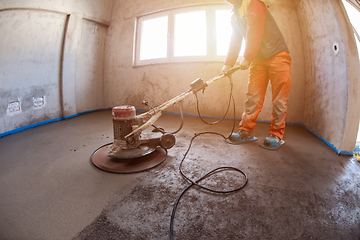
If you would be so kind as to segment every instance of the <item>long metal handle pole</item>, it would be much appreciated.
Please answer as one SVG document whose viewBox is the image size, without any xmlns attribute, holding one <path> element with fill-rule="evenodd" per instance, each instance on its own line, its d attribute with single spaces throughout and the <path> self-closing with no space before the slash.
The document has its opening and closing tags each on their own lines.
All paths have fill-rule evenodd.
<svg viewBox="0 0 360 240">
<path fill-rule="evenodd" d="M 194 93 L 201 90 L 201 89 L 194 89 L 190 88 L 190 89 L 183 93 L 164 103 L 142 114 L 136 116 L 136 118 L 141 119 L 150 118 L 148 121 L 124 137 L 127 138 L 146 129 L 148 127 L 152 125 L 161 115 L 162 111 L 169 107 L 170 106 L 180 101 L 192 93 Z M 204 87 L 203 89 L 210 84 L 218 80 L 230 75 L 236 71 L 240 69 L 240 67 L 234 67 L 223 73 L 218 76 L 211 79 L 206 82 L 205 81 Z"/>
<path fill-rule="evenodd" d="M 147 112 L 141 114 L 136 117 L 139 118 L 144 118 L 151 117 L 151 116 L 156 114 L 159 112 L 164 110 L 173 104 L 180 101 L 192 93 L 192 92 L 193 91 L 189 90 L 185 92 L 164 103 L 160 105 L 159 106 L 152 109 Z"/>
<path fill-rule="evenodd" d="M 194 93 L 194 89 L 190 89 L 185 92 L 162 104 L 144 113 L 137 116 L 137 118 L 145 118 L 150 117 L 158 113 L 159 112 L 164 110 L 170 106 L 180 101 L 192 93 Z M 211 79 L 206 82 L 206 85 L 209 85 L 214 82 L 225 77 L 230 75 L 236 71 L 240 69 L 240 67 L 233 67 L 226 72 L 219 75 Z"/>
</svg>

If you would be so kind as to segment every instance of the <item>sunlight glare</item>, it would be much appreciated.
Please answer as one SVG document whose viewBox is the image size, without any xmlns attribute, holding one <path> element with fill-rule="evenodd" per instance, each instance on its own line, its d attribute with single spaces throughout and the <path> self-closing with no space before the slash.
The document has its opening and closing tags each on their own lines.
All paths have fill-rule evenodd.
<svg viewBox="0 0 360 240">
<path fill-rule="evenodd" d="M 220 56 L 226 56 L 227 54 L 230 41 L 232 32 L 231 21 L 231 10 L 216 10 L 215 14 L 216 20 L 216 45 L 217 55 Z"/>
<path fill-rule="evenodd" d="M 201 11 L 197 11 L 185 13 L 177 14 L 175 15 L 174 32 L 174 57 L 197 56 L 207 56 L 207 47 L 206 14 L 205 9 Z"/>
<path fill-rule="evenodd" d="M 229 45 L 231 38 L 232 33 L 231 20 L 231 10 L 216 10 L 215 14 L 216 22 L 216 50 L 217 56 L 226 56 L 228 52 Z M 239 55 L 239 56 L 243 56 L 245 49 L 245 42 L 243 39 L 243 41 Z"/>
<path fill-rule="evenodd" d="M 164 16 L 156 18 L 142 21 L 141 35 L 140 52 L 140 60 L 156 59 L 163 58 L 167 58 L 167 47 L 168 25 L 168 16 Z"/>
<path fill-rule="evenodd" d="M 343 1 L 343 3 L 345 7 L 347 13 L 349 17 L 351 23 L 359 35 L 360 33 L 360 12 L 352 6 L 347 2 L 344 0 Z M 360 52 L 360 44 L 359 40 L 355 37 L 358 49 L 359 54 Z M 359 60 L 360 58 L 360 53 L 359 55 Z"/>
</svg>

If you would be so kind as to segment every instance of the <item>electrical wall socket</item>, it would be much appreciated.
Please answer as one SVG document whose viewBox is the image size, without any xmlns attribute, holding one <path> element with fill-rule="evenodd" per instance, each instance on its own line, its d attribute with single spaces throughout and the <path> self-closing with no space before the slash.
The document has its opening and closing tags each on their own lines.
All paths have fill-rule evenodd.
<svg viewBox="0 0 360 240">
<path fill-rule="evenodd" d="M 44 96 L 42 97 L 33 97 L 33 106 L 35 107 L 39 107 L 44 106 L 45 102 L 45 98 Z"/>
<path fill-rule="evenodd" d="M 8 106 L 9 111 L 10 113 L 17 112 L 21 110 L 21 106 L 20 101 L 13 101 L 15 102 L 10 102 Z"/>
</svg>

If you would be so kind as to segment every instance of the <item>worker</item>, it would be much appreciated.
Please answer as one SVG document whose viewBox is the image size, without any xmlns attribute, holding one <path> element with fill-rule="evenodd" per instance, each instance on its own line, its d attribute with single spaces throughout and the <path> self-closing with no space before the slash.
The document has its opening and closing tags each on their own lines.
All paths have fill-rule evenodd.
<svg viewBox="0 0 360 240">
<path fill-rule="evenodd" d="M 268 149 L 275 150 L 285 143 L 283 140 L 285 129 L 285 118 L 287 114 L 287 108 L 291 77 L 291 59 L 287 45 L 281 32 L 273 17 L 268 10 L 264 2 L 260 0 L 225 0 L 234 7 L 231 21 L 233 30 L 226 59 L 222 71 L 224 72 L 233 67 L 238 57 L 244 37 L 245 41 L 245 50 L 244 55 L 240 63 L 240 70 L 249 70 L 248 86 L 246 95 L 245 110 L 242 115 L 242 119 L 239 125 L 239 131 L 231 136 L 231 141 L 235 143 L 247 142 L 257 140 L 257 137 L 252 136 L 258 115 L 262 108 L 268 83 L 270 78 L 272 90 L 272 103 L 273 107 L 271 116 L 270 129 L 270 134 L 260 145 Z"/>
</svg>

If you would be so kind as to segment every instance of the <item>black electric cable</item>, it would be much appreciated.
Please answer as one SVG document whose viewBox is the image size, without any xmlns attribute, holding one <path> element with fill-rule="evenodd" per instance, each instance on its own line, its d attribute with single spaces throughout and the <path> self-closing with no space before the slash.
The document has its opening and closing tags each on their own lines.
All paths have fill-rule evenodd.
<svg viewBox="0 0 360 240">
<path fill-rule="evenodd" d="M 165 129 L 162 128 L 157 126 L 154 124 L 151 125 L 158 131 L 164 134 L 166 133 L 175 134 L 179 132 L 182 128 L 183 127 L 184 119 L 182 108 L 182 101 L 179 101 L 179 106 L 181 119 L 181 123 L 178 129 L 172 132 L 166 132 Z"/>
<path fill-rule="evenodd" d="M 183 127 L 184 119 L 182 108 L 182 101 L 179 101 L 179 106 L 181 118 L 181 123 L 179 128 L 175 131 L 170 133 L 171 134 L 175 134 L 179 132 L 182 128 Z"/>
<path fill-rule="evenodd" d="M 177 199 L 174 205 L 171 217 L 170 224 L 170 239 L 173 240 L 174 237 L 173 232 L 174 220 L 177 207 L 182 197 L 191 187 L 195 186 L 213 193 L 222 194 L 229 194 L 241 190 L 247 184 L 248 180 L 246 173 L 239 169 L 238 168 L 225 166 L 226 167 L 219 167 L 215 169 L 210 171 L 196 181 L 191 180 L 187 175 L 183 172 L 182 167 L 184 161 L 191 148 L 194 139 L 202 135 L 209 134 L 213 134 L 218 135 L 224 138 L 224 140 L 228 139 L 234 131 L 235 127 L 236 118 L 235 117 L 235 103 L 234 98 L 232 93 L 233 89 L 233 84 L 230 76 L 228 76 L 230 81 L 230 96 L 228 106 L 226 111 L 224 115 L 220 120 L 210 123 L 205 121 L 201 116 L 199 108 L 199 103 L 196 93 L 197 106 L 198 114 L 201 120 L 205 123 L 209 125 L 214 125 L 220 122 L 225 118 L 229 111 L 232 99 L 233 104 L 233 108 L 234 118 L 232 130 L 229 136 L 227 137 L 219 133 L 213 132 L 205 132 L 199 133 L 194 135 L 191 140 L 189 146 L 180 163 L 179 169 L 181 174 L 186 180 L 190 182 L 190 185 L 185 188 L 181 193 Z M 245 180 L 241 186 L 234 189 L 222 191 L 209 188 L 199 184 L 203 180 L 215 174 L 222 172 L 223 171 L 235 171 L 240 173 L 244 176 Z M 182 111 L 181 100 L 179 103 L 181 118 L 181 124 L 178 130 L 176 130 L 170 134 L 174 134 L 178 132 L 182 129 L 184 120 Z M 90 159 L 91 161 L 95 152 L 99 149 L 106 146 L 112 144 L 112 142 L 103 145 L 95 150 L 91 155 Z M 166 131 L 154 125 L 155 130 L 156 129 L 163 133 L 166 133 Z M 152 108 L 148 103 L 144 101 L 143 103 L 151 108 Z"/>
<path fill-rule="evenodd" d="M 229 78 L 230 86 L 230 92 L 229 103 L 227 104 L 227 108 L 224 115 L 218 121 L 210 122 L 205 121 L 202 117 L 200 113 L 199 106 L 199 102 L 197 94 L 195 93 L 197 109 L 198 114 L 200 118 L 204 123 L 209 125 L 213 125 L 217 124 L 223 120 L 226 116 L 227 115 L 230 108 L 231 102 L 232 99 L 233 101 L 233 107 L 234 105 L 235 107 L 234 101 L 232 93 L 233 91 L 233 84 L 231 75 L 229 75 L 228 78 Z M 234 106 L 234 110 L 235 110 L 235 108 Z M 235 114 L 235 112 L 233 113 Z M 235 115 L 234 116 L 235 119 Z"/>
<path fill-rule="evenodd" d="M 179 203 L 182 197 L 185 193 L 188 190 L 192 187 L 195 186 L 213 193 L 224 194 L 229 194 L 240 190 L 245 187 L 246 183 L 247 185 L 248 179 L 246 173 L 239 169 L 234 167 L 220 167 L 213 170 L 207 173 L 196 181 L 191 180 L 187 175 L 183 172 L 182 167 L 184 161 L 191 148 L 192 143 L 195 138 L 201 135 L 208 134 L 216 134 L 221 136 L 225 139 L 226 139 L 224 136 L 218 133 L 210 132 L 202 132 L 204 133 L 195 134 L 193 138 L 191 140 L 188 148 L 182 160 L 181 161 L 179 169 L 181 174 L 184 178 L 190 182 L 190 185 L 185 188 L 179 196 L 176 201 L 174 205 L 171 217 L 170 224 L 170 239 L 173 240 L 174 238 L 173 232 L 174 228 L 174 222 L 176 210 Z M 240 187 L 233 189 L 224 191 L 216 190 L 200 185 L 199 182 L 214 174 L 218 173 L 225 170 L 232 171 L 236 171 L 242 174 L 245 178 L 244 182 Z"/>
<path fill-rule="evenodd" d="M 200 113 L 199 106 L 199 101 L 197 96 L 195 93 L 197 108 L 198 115 L 203 123 L 210 125 L 214 125 L 219 123 L 223 120 L 224 120 L 230 108 L 231 102 L 232 99 L 233 107 L 233 126 L 231 131 L 228 137 L 224 138 L 226 139 L 230 138 L 235 129 L 236 121 L 236 114 L 235 101 L 233 95 L 233 87 L 232 76 L 228 74 L 228 78 L 230 83 L 230 95 L 228 104 L 224 115 L 220 119 L 220 120 L 213 122 L 208 122 L 203 119 Z"/>
<path fill-rule="evenodd" d="M 235 103 L 234 98 L 232 93 L 233 91 L 233 86 L 231 76 L 229 76 L 230 84 L 230 97 L 228 106 L 225 114 L 220 120 L 210 123 L 209 123 L 202 119 L 199 109 L 198 104 L 198 99 L 196 95 L 197 103 L 198 114 L 201 120 L 205 123 L 211 125 L 217 124 L 224 119 L 228 112 L 230 107 L 231 101 L 232 99 L 233 103 L 234 115 L 233 114 L 234 121 L 233 128 L 229 136 L 227 137 L 219 133 L 213 132 L 205 132 L 199 133 L 194 135 L 191 140 L 189 146 L 182 159 L 179 166 L 179 170 L 181 174 L 186 180 L 190 182 L 190 185 L 185 188 L 178 197 L 174 205 L 171 217 L 170 224 L 170 239 L 173 240 L 174 238 L 173 229 L 174 231 L 174 222 L 176 210 L 179 203 L 182 197 L 191 187 L 195 186 L 213 193 L 222 194 L 229 194 L 241 190 L 247 184 L 248 180 L 246 173 L 239 169 L 238 168 L 225 166 L 226 167 L 219 167 L 207 173 L 196 181 L 191 180 L 183 171 L 182 167 L 185 159 L 191 148 L 191 146 L 195 138 L 205 134 L 213 134 L 218 135 L 224 138 L 224 140 L 228 139 L 234 131 L 236 119 L 235 116 Z M 218 173 L 224 171 L 235 171 L 241 173 L 245 178 L 244 182 L 241 186 L 234 189 L 222 191 L 209 188 L 199 184 L 203 180 L 214 174 Z"/>
<path fill-rule="evenodd" d="M 179 168 L 181 175 L 192 184 L 197 186 L 198 187 L 211 192 L 218 193 L 232 193 L 232 192 L 240 190 L 246 183 L 242 186 L 240 188 L 228 191 L 224 191 L 214 190 L 210 188 L 205 187 L 197 184 L 197 181 L 194 181 L 189 178 L 183 171 L 182 169 L 183 161 L 185 160 L 186 156 L 190 150 L 191 148 L 192 143 L 195 138 L 201 135 L 208 134 L 215 134 L 220 136 L 224 138 L 225 140 L 225 137 L 221 134 L 213 132 L 201 132 L 203 133 L 195 134 L 194 136 L 191 140 L 189 147 L 182 160 Z M 246 174 L 240 170 L 232 167 L 220 167 L 213 170 L 211 171 L 204 176 L 206 176 L 215 172 L 222 169 L 230 169 L 241 172 L 243 174 L 246 176 Z M 205 177 L 201 178 L 198 181 L 202 180 Z"/>
</svg>

